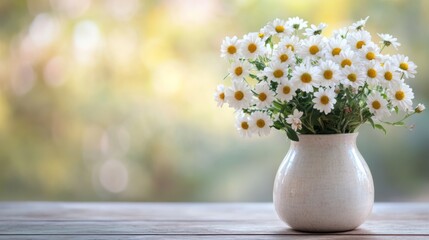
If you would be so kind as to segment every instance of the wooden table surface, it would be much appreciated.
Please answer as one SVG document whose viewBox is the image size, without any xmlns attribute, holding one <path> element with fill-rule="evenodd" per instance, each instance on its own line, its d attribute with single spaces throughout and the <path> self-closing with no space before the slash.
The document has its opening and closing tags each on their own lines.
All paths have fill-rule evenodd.
<svg viewBox="0 0 429 240">
<path fill-rule="evenodd" d="M 75 203 L 53 202 L 2 202 L 0 206 L 0 239 L 192 239 L 299 239 L 303 240 L 312 239 L 429 239 L 429 203 L 376 203 L 371 216 L 363 225 L 354 231 L 332 234 L 312 234 L 293 231 L 278 219 L 271 203 Z"/>
</svg>

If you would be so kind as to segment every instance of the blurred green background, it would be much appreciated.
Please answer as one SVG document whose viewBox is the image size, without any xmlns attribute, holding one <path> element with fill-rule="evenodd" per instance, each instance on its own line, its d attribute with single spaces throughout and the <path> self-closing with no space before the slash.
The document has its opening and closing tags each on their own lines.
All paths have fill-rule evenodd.
<svg viewBox="0 0 429 240">
<path fill-rule="evenodd" d="M 219 55 L 220 43 L 225 36 L 242 35 L 251 31 L 256 31 L 272 19 L 299 16 L 315 24 L 327 22 L 328 32 L 368 16 L 367 30 L 376 38 L 376 33 L 389 33 L 399 38 L 401 53 L 409 56 L 418 66 L 418 76 L 409 82 L 416 95 L 415 103 L 429 103 L 428 65 L 429 53 L 429 1 L 422 0 L 384 1 L 327 1 L 256 1 L 176 0 L 152 1 L 118 0 L 94 1 L 86 0 L 18 1 L 0 1 L 0 200 L 141 201 L 271 201 L 274 175 L 290 143 L 282 133 L 274 133 L 264 138 L 242 139 L 235 130 L 233 111 L 227 108 L 218 109 L 212 97 L 215 89 L 227 72 L 227 64 Z M 412 118 L 408 123 L 416 125 L 414 131 L 401 128 L 388 128 L 387 136 L 366 126 L 361 127 L 358 145 L 369 165 L 374 177 L 377 201 L 429 201 L 429 115 L 427 111 Z"/>
</svg>

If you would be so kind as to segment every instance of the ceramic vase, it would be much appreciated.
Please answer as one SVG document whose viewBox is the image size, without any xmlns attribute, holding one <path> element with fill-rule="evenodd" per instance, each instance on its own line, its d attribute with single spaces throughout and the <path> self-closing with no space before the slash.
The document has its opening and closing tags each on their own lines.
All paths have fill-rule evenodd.
<svg viewBox="0 0 429 240">
<path fill-rule="evenodd" d="M 288 151 L 278 170 L 275 180 L 273 192 L 273 198 L 275 209 L 280 219 L 296 230 L 308 232 L 338 232 L 352 230 L 362 224 L 371 213 L 374 200 L 374 191 L 373 180 L 369 169 L 356 144 L 357 133 L 350 134 L 300 135 L 298 142 L 292 141 Z"/>
</svg>

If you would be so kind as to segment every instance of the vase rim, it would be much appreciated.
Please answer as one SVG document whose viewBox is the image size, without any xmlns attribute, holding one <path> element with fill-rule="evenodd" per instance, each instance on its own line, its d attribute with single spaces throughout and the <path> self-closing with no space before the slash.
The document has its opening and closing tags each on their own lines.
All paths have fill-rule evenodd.
<svg viewBox="0 0 429 240">
<path fill-rule="evenodd" d="M 328 134 L 302 134 L 298 133 L 298 136 L 338 136 L 353 135 L 358 135 L 359 133 L 360 132 L 355 132 L 353 133 L 344 133 Z"/>
</svg>

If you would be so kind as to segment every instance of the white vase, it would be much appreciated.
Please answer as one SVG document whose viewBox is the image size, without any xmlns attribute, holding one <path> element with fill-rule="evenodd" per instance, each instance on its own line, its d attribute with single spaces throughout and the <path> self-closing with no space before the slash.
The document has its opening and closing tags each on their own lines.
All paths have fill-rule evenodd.
<svg viewBox="0 0 429 240">
<path fill-rule="evenodd" d="M 275 209 L 280 219 L 296 230 L 310 232 L 336 232 L 352 230 L 362 224 L 371 212 L 374 200 L 374 189 L 372 176 L 366 163 L 356 146 L 357 133 L 349 134 L 305 135 L 299 135 L 299 142 L 291 141 L 290 148 L 278 170 L 274 184 L 273 197 Z"/>
</svg>

